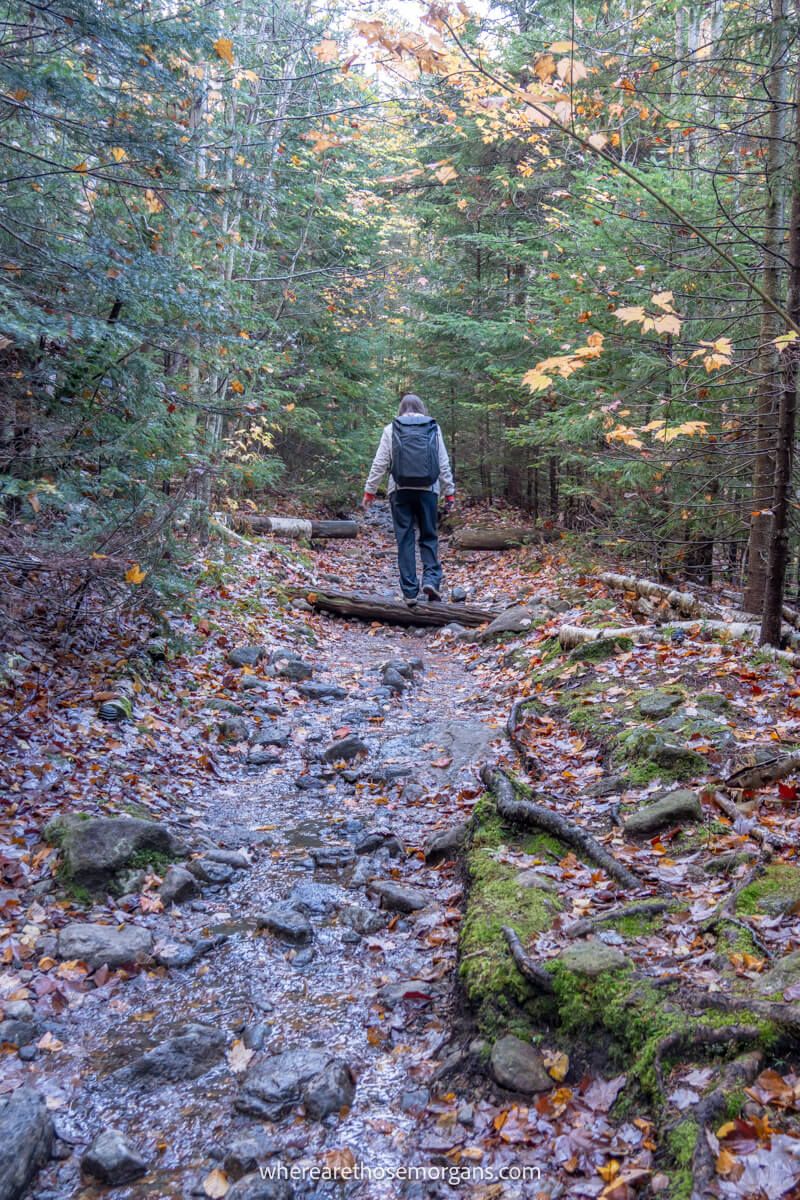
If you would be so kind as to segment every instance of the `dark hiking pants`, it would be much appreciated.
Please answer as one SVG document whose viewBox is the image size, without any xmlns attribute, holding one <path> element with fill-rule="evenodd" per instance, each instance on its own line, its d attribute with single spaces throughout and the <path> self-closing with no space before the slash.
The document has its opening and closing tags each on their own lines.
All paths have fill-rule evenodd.
<svg viewBox="0 0 800 1200">
<path fill-rule="evenodd" d="M 442 579 L 442 570 L 438 557 L 438 535 L 437 530 L 438 496 L 434 492 L 407 488 L 395 490 L 391 495 L 390 501 L 398 552 L 398 564 L 403 595 L 409 598 L 417 596 L 420 586 L 417 574 L 415 542 L 415 527 L 418 531 L 420 555 L 423 567 L 422 587 L 429 584 L 439 589 Z"/>
</svg>

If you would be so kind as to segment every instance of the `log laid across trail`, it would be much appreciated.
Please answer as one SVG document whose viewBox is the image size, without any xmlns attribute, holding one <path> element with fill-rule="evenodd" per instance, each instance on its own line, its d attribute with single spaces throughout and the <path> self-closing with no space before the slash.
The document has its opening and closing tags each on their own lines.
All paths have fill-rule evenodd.
<svg viewBox="0 0 800 1200">
<path fill-rule="evenodd" d="M 234 523 L 238 528 L 245 532 L 291 538 L 321 539 L 336 538 L 355 538 L 358 534 L 358 526 L 356 521 L 348 520 L 312 520 L 241 513 L 236 515 Z"/>
<path fill-rule="evenodd" d="M 496 528 L 458 528 L 453 536 L 454 544 L 461 550 L 505 550 L 540 542 L 543 538 L 540 531 L 530 527 L 498 527 Z"/>
<path fill-rule="evenodd" d="M 289 588 L 289 596 L 304 599 L 316 609 L 338 615 L 371 621 L 408 626 L 444 626 L 454 622 L 466 627 L 477 627 L 490 622 L 498 615 L 498 610 L 486 610 L 466 604 L 422 601 L 412 607 L 400 600 L 354 592 L 333 591 L 310 586 L 303 588 Z"/>
</svg>

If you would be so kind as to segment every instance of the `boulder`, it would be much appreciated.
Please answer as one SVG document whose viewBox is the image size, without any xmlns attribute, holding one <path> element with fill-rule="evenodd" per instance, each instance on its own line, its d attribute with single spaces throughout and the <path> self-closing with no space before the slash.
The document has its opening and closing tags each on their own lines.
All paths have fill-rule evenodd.
<svg viewBox="0 0 800 1200">
<path fill-rule="evenodd" d="M 627 817 L 624 822 L 624 832 L 631 836 L 644 836 L 676 824 L 681 825 L 702 820 L 703 814 L 700 802 L 695 793 L 686 789 L 677 789 L 641 807 Z"/>
<path fill-rule="evenodd" d="M 590 978 L 595 978 L 607 971 L 618 971 L 630 965 L 628 959 L 620 950 L 597 939 L 591 938 L 585 941 L 577 942 L 563 951 L 558 957 L 558 962 L 570 972 Z"/>
<path fill-rule="evenodd" d="M 235 667 L 256 667 L 267 655 L 267 650 L 265 646 L 252 644 L 236 647 L 229 651 L 226 657 L 228 664 Z"/>
<path fill-rule="evenodd" d="M 490 1069 L 493 1077 L 500 1086 L 509 1090 L 523 1094 L 533 1094 L 548 1090 L 554 1086 L 553 1080 L 548 1074 L 541 1054 L 534 1046 L 512 1035 L 506 1035 L 495 1042 L 492 1048 L 490 1060 Z"/>
<path fill-rule="evenodd" d="M 83 961 L 93 969 L 106 965 L 112 968 L 146 960 L 150 956 L 153 945 L 153 938 L 150 931 L 138 926 L 128 925 L 121 927 L 80 922 L 76 922 L 63 927 L 58 936 L 58 954 L 62 959 Z"/>
<path fill-rule="evenodd" d="M 133 1077 L 161 1078 L 170 1081 L 198 1078 L 218 1062 L 224 1054 L 226 1038 L 224 1032 L 217 1028 L 197 1023 L 190 1023 L 180 1029 L 179 1033 L 161 1043 L 134 1061 L 128 1070 Z"/>
<path fill-rule="evenodd" d="M 445 859 L 455 857 L 462 847 L 468 828 L 468 822 L 461 822 L 433 836 L 425 848 L 425 861 L 430 864 L 435 864 Z"/>
<path fill-rule="evenodd" d="M 399 883 L 393 880 L 372 880 L 368 886 L 368 890 L 379 897 L 381 905 L 384 909 L 404 913 L 409 913 L 425 907 L 430 903 L 433 897 L 417 888 Z"/>
<path fill-rule="evenodd" d="M 650 719 L 657 719 L 666 717 L 683 703 L 683 697 L 679 694 L 656 690 L 652 690 L 643 694 L 638 701 L 638 710 L 641 716 Z"/>
<path fill-rule="evenodd" d="M 348 902 L 348 893 L 338 885 L 313 881 L 297 883 L 292 889 L 287 902 L 290 906 L 308 914 L 321 915 L 327 915 Z"/>
<path fill-rule="evenodd" d="M 294 1047 L 276 1055 L 267 1056 L 252 1064 L 246 1073 L 234 1106 L 240 1111 L 268 1120 L 277 1120 L 297 1105 L 310 1100 L 311 1111 L 306 1114 L 313 1119 L 322 1119 L 318 1114 L 324 1111 L 325 1115 L 353 1102 L 354 1086 L 347 1064 L 326 1049 L 318 1047 Z"/>
<path fill-rule="evenodd" d="M 348 694 L 345 688 L 332 684 L 321 682 L 311 682 L 307 681 L 299 684 L 297 689 L 300 694 L 308 699 L 323 701 L 332 700 L 340 700 L 346 698 Z"/>
<path fill-rule="evenodd" d="M 165 874 L 159 892 L 165 906 L 195 896 L 199 890 L 196 877 L 182 866 L 170 865 Z"/>
<path fill-rule="evenodd" d="M 313 674 L 313 668 L 293 652 L 283 651 L 276 651 L 271 655 L 269 667 L 271 674 L 296 682 L 300 682 L 310 679 Z"/>
<path fill-rule="evenodd" d="M 368 751 L 366 743 L 356 735 L 351 734 L 332 743 L 323 753 L 323 759 L 327 762 L 348 761 Z"/>
<path fill-rule="evenodd" d="M 9 1095 L 0 1096 L 0 1200 L 20 1200 L 29 1193 L 29 1186 L 37 1172 L 50 1156 L 54 1134 L 52 1121 L 43 1097 L 32 1089 L 23 1086 Z"/>
<path fill-rule="evenodd" d="M 93 889 L 106 887 L 117 871 L 129 864 L 132 857 L 140 852 L 150 851 L 173 857 L 183 857 L 187 852 L 186 846 L 161 823 L 132 817 L 85 817 L 79 813 L 55 818 L 44 829 L 45 840 L 60 847 L 63 857 L 65 873 L 76 882 Z"/>
<path fill-rule="evenodd" d="M 106 1129 L 97 1136 L 89 1149 L 81 1159 L 81 1166 L 84 1173 L 110 1186 L 118 1186 L 131 1182 L 146 1173 L 147 1165 L 145 1161 L 134 1148 L 130 1146 L 121 1132 L 115 1129 Z"/>
<path fill-rule="evenodd" d="M 510 633 L 515 634 L 528 632 L 533 627 L 536 620 L 541 619 L 544 614 L 540 611 L 523 605 L 517 605 L 506 610 L 493 620 L 482 634 L 481 641 L 489 641 L 504 634 Z"/>
<path fill-rule="evenodd" d="M 300 944 L 305 944 L 311 941 L 313 937 L 313 929 L 307 917 L 287 902 L 280 902 L 261 913 L 257 914 L 255 920 L 258 928 L 266 928 L 279 937 L 289 942 Z"/>
</svg>

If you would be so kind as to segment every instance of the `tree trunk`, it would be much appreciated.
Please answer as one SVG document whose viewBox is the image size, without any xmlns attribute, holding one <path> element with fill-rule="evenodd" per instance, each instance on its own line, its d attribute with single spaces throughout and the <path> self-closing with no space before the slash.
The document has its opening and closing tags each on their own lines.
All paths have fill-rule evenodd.
<svg viewBox="0 0 800 1200">
<path fill-rule="evenodd" d="M 315 608 L 341 616 L 406 626 L 444 626 L 454 622 L 466 627 L 476 627 L 489 623 L 498 615 L 498 611 L 486 610 L 464 604 L 430 603 L 420 603 L 413 606 L 381 596 L 375 596 L 354 592 L 324 591 L 311 587 L 289 589 L 290 596 L 304 599 Z"/>
</svg>

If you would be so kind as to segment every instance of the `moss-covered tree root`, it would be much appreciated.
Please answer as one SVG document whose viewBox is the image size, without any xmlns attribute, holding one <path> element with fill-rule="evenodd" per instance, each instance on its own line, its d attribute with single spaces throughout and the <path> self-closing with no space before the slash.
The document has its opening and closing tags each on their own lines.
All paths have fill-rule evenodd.
<svg viewBox="0 0 800 1200">
<path fill-rule="evenodd" d="M 503 819 L 515 825 L 543 830 L 576 849 L 592 862 L 599 866 L 618 883 L 630 890 L 635 890 L 643 886 L 643 881 L 614 857 L 595 839 L 586 830 L 547 807 L 529 800 L 518 800 L 512 782 L 501 772 L 484 766 L 482 773 L 482 779 L 494 794 L 498 812 Z"/>
<path fill-rule="evenodd" d="M 544 968 L 539 966 L 527 955 L 517 934 L 510 926 L 504 926 L 502 930 L 507 942 L 512 957 L 518 969 L 525 979 L 537 990 L 547 995 L 552 995 L 554 991 L 552 980 L 549 974 Z"/>
</svg>

